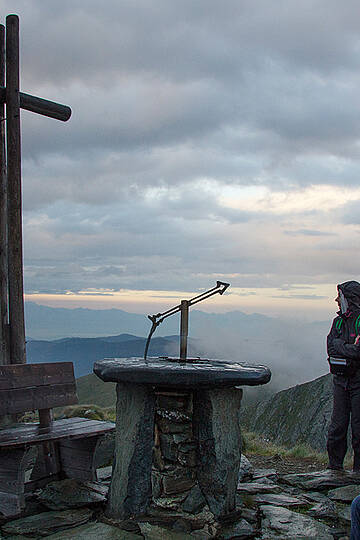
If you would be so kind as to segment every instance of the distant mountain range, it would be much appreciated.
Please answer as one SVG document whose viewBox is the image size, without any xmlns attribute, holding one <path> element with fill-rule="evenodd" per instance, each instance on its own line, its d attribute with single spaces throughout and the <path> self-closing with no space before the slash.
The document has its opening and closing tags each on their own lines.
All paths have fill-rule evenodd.
<svg viewBox="0 0 360 540">
<path fill-rule="evenodd" d="M 262 388 L 247 389 L 247 394 L 257 400 L 260 394 L 264 396 L 282 389 L 311 380 L 327 372 L 325 341 L 331 321 L 310 323 L 293 319 L 281 319 L 268 317 L 260 314 L 247 314 L 237 311 L 220 314 L 203 312 L 193 309 L 190 313 L 190 344 L 193 355 L 211 358 L 224 358 L 228 360 L 268 365 L 273 374 L 271 383 Z M 107 357 L 143 356 L 146 337 L 152 325 L 145 315 L 135 314 L 116 309 L 104 310 L 53 308 L 27 301 L 25 306 L 28 361 L 37 362 L 68 360 L 74 362 L 76 375 L 80 376 L 91 373 L 93 361 Z M 151 341 L 150 355 L 178 355 L 179 315 L 167 319 L 159 326 Z"/>
<path fill-rule="evenodd" d="M 74 365 L 75 377 L 80 377 L 92 373 L 94 362 L 105 358 L 118 357 L 143 357 L 146 340 L 147 339 L 127 334 L 120 334 L 122 335 L 97 338 L 68 338 L 51 341 L 47 341 L 31 340 L 27 342 L 27 362 L 32 363 L 59 362 L 71 361 Z M 155 337 L 151 340 L 149 350 L 149 356 L 171 356 L 177 354 L 179 349 L 177 336 L 169 336 L 167 337 Z"/>
</svg>

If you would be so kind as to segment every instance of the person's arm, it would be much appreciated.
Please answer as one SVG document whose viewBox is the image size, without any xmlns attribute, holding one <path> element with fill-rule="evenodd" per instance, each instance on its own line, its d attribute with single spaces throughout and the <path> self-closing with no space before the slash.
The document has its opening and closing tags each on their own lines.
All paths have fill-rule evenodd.
<svg viewBox="0 0 360 540">
<path fill-rule="evenodd" d="M 341 337 L 341 333 L 336 327 L 336 323 L 338 319 L 335 319 L 329 334 L 327 338 L 327 350 L 329 356 L 343 357 L 360 361 L 360 339 L 356 338 L 354 344 L 346 343 L 344 339 Z"/>
<path fill-rule="evenodd" d="M 336 338 L 332 340 L 332 344 L 331 349 L 334 352 L 329 353 L 329 355 L 340 356 L 351 359 L 358 360 L 360 361 L 360 344 L 352 344 L 346 343 L 344 339 L 340 338 Z"/>
<path fill-rule="evenodd" d="M 336 317 L 333 322 L 329 335 L 327 337 L 327 350 L 328 356 L 338 356 L 342 353 L 339 353 L 335 345 L 334 344 L 334 340 L 339 338 L 342 335 L 336 327 L 336 323 L 338 319 Z"/>
</svg>

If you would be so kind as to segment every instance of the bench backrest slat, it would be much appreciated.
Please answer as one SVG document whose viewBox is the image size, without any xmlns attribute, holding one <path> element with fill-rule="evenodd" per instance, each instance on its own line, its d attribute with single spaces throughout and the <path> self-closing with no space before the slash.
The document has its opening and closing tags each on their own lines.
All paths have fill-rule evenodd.
<svg viewBox="0 0 360 540">
<path fill-rule="evenodd" d="M 54 363 L 20 364 L 0 365 L 0 390 L 12 389 L 33 386 L 39 386 L 70 382 L 74 382 L 74 374 L 72 362 L 57 362 Z"/>
<path fill-rule="evenodd" d="M 53 408 L 54 407 L 71 405 L 78 403 L 76 392 L 76 386 L 73 369 L 73 364 L 69 362 L 57 363 L 0 365 L 0 415 L 7 414 L 11 414 L 33 410 Z"/>
</svg>

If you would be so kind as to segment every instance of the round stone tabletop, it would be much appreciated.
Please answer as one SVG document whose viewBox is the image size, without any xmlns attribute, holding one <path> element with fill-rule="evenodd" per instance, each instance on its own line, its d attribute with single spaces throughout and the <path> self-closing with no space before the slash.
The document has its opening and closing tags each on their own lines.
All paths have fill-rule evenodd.
<svg viewBox="0 0 360 540">
<path fill-rule="evenodd" d="M 189 359 L 185 362 L 180 362 L 179 358 L 161 357 L 152 357 L 145 360 L 139 357 L 129 358 L 110 358 L 95 362 L 94 367 L 94 373 L 105 382 L 114 382 L 150 385 L 158 387 L 187 388 L 212 387 L 230 387 L 246 385 L 253 386 L 266 384 L 271 379 L 271 372 L 266 366 L 258 365 L 251 365 L 216 359 Z"/>
</svg>

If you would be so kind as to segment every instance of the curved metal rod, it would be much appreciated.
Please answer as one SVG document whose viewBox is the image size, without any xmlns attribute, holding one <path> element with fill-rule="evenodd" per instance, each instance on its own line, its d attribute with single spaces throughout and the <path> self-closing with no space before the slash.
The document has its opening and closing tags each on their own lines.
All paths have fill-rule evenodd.
<svg viewBox="0 0 360 540">
<path fill-rule="evenodd" d="M 165 319 L 181 310 L 181 304 L 173 307 L 162 313 L 147 316 L 152 321 L 152 325 L 146 342 L 144 356 L 144 360 L 146 360 L 150 342 L 151 338 L 157 327 Z M 189 307 L 218 293 L 222 295 L 225 291 L 231 284 L 225 282 L 217 281 L 216 286 L 194 297 L 187 302 Z"/>
</svg>

